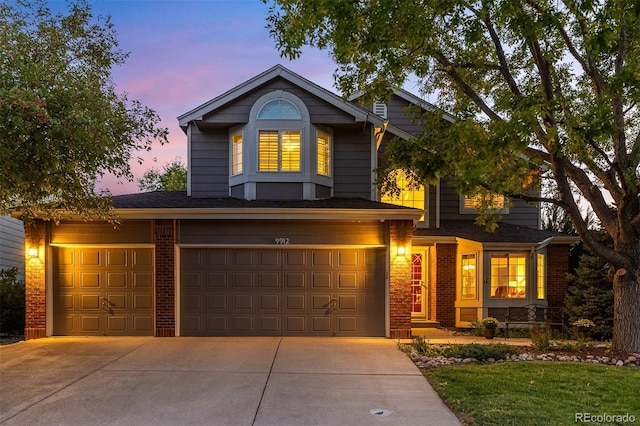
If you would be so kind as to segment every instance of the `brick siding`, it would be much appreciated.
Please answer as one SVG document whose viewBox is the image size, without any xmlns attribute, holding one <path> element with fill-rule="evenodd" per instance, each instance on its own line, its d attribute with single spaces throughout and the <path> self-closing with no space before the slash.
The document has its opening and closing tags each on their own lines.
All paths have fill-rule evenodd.
<svg viewBox="0 0 640 426">
<path fill-rule="evenodd" d="M 564 307 L 568 288 L 567 275 L 569 264 L 569 246 L 565 244 L 560 244 L 556 245 L 549 245 L 547 248 L 547 298 L 549 306 L 556 307 Z"/>
<path fill-rule="evenodd" d="M 156 314 L 155 335 L 158 337 L 171 337 L 176 335 L 175 306 L 175 243 L 176 239 L 175 234 L 175 220 L 155 220 L 154 227 L 155 259 L 155 292 Z"/>
<path fill-rule="evenodd" d="M 455 327 L 455 310 L 456 288 L 456 266 L 457 244 L 436 244 L 436 270 L 435 299 L 435 319 L 444 327 Z"/>
<path fill-rule="evenodd" d="M 390 339 L 411 338 L 411 257 L 412 221 L 390 221 L 389 226 L 390 244 L 391 248 L 390 253 L 390 291 L 389 295 L 390 311 Z M 405 248 L 405 255 L 401 256 L 397 254 L 397 247 L 402 244 Z"/>
<path fill-rule="evenodd" d="M 45 256 L 45 224 L 41 221 L 37 221 L 31 225 L 25 224 L 25 245 L 28 247 L 38 247 L 38 257 L 34 258 L 27 257 L 25 264 L 25 299 L 26 318 L 24 334 L 26 340 L 46 337 L 46 279 Z"/>
</svg>

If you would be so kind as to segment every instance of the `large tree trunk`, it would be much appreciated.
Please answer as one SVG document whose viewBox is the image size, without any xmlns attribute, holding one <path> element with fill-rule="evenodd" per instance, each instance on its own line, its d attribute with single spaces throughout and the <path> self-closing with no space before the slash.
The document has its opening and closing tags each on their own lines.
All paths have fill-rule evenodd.
<svg viewBox="0 0 640 426">
<path fill-rule="evenodd" d="M 614 293 L 614 317 L 613 340 L 612 344 L 613 349 L 628 352 L 640 353 L 640 271 L 628 271 L 620 268 L 615 274 L 613 279 Z"/>
</svg>

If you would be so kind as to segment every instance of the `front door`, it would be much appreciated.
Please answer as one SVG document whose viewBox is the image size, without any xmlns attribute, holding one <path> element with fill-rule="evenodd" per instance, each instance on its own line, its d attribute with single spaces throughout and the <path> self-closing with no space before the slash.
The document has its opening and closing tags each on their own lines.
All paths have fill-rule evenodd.
<svg viewBox="0 0 640 426">
<path fill-rule="evenodd" d="M 427 282 L 428 249 L 424 250 L 413 251 L 411 259 L 411 308 L 412 320 L 417 321 L 426 321 L 428 312 L 428 280 Z"/>
</svg>

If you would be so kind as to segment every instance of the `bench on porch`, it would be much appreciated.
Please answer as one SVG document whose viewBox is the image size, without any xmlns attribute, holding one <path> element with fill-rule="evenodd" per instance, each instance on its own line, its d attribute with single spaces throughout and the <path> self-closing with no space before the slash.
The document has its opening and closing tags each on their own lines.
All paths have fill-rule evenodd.
<svg viewBox="0 0 640 426">
<path fill-rule="evenodd" d="M 564 308 L 560 307 L 551 307 L 539 304 L 528 304 L 530 305 L 508 307 L 504 320 L 505 328 L 505 337 L 509 337 L 509 326 L 529 326 L 541 325 L 560 328 L 563 336 L 565 332 L 565 327 Z"/>
</svg>

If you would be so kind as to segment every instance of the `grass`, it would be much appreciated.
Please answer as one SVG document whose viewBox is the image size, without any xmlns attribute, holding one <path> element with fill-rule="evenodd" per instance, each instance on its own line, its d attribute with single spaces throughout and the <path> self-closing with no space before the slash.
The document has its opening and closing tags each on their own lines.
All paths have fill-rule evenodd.
<svg viewBox="0 0 640 426">
<path fill-rule="evenodd" d="M 592 415 L 634 415 L 636 422 L 640 422 L 640 370 L 622 367 L 568 363 L 530 362 L 511 362 L 498 364 L 445 367 L 428 370 L 422 372 L 447 405 L 467 424 L 475 426 L 480 425 L 576 425 L 576 413 L 588 413 Z"/>
</svg>

